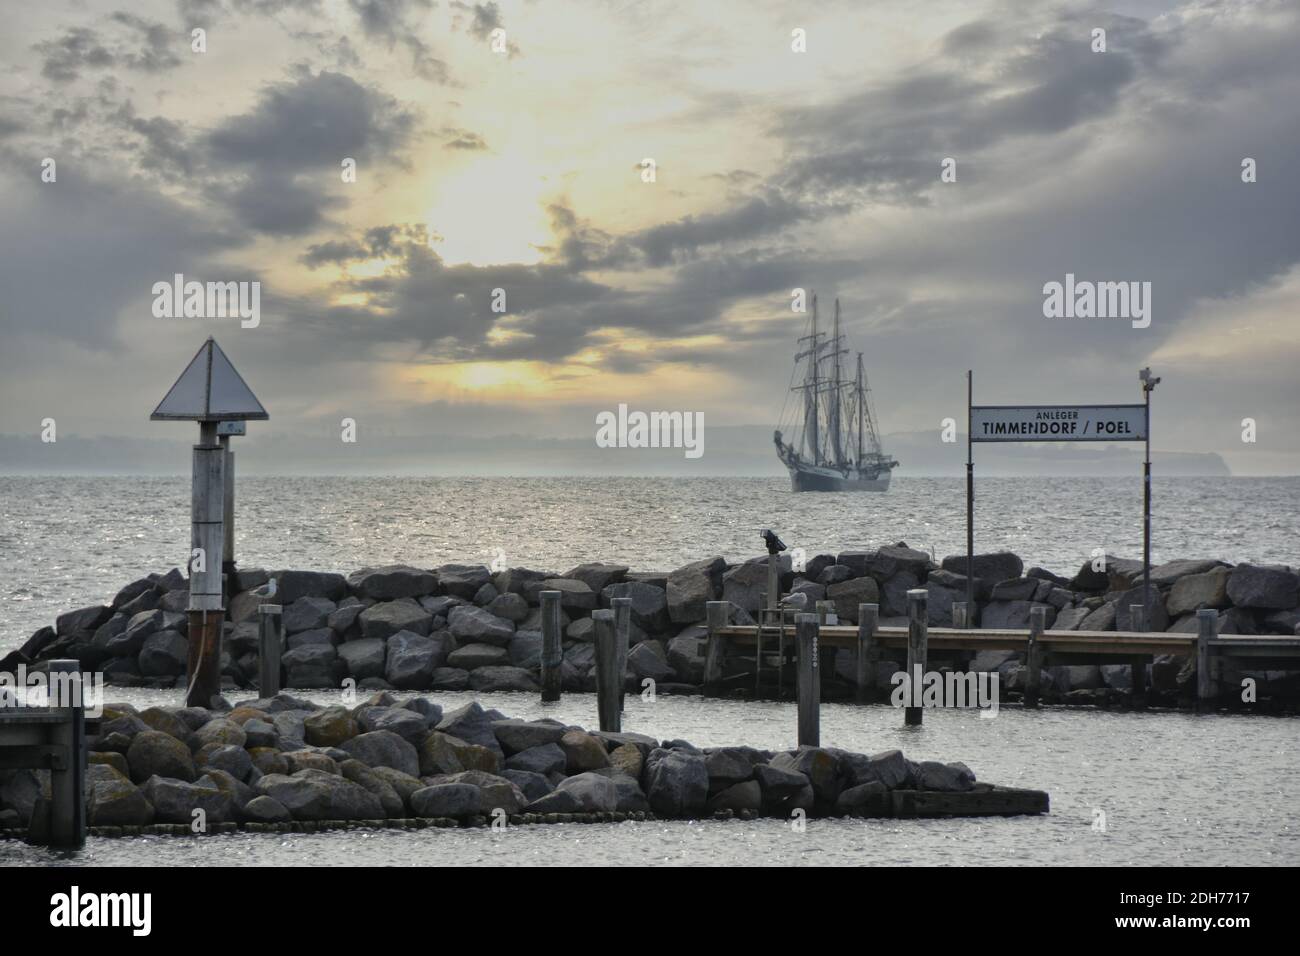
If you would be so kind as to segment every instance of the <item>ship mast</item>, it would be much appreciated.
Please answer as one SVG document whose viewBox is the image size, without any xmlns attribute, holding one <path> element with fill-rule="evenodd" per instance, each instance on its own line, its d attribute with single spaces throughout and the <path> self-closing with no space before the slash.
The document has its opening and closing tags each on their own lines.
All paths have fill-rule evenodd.
<svg viewBox="0 0 1300 956">
<path fill-rule="evenodd" d="M 812 342 L 806 353 L 802 353 L 808 357 L 808 365 L 805 377 L 805 403 L 804 440 L 811 464 L 818 465 L 820 457 L 818 393 L 820 386 L 818 364 L 819 343 L 817 297 L 814 292 L 813 301 L 812 334 L 799 340 Z"/>
<path fill-rule="evenodd" d="M 842 467 L 844 458 L 841 432 L 842 418 L 841 413 L 843 396 L 842 392 L 840 350 L 840 310 L 838 297 L 836 298 L 831 347 L 833 366 L 832 403 L 828 406 L 829 416 L 829 428 L 832 444 L 833 463 L 837 467 Z"/>
<path fill-rule="evenodd" d="M 865 413 L 863 354 L 860 350 L 857 354 L 857 362 L 855 388 L 855 402 L 857 414 L 857 462 L 860 469 L 863 458 L 863 425 Z"/>
</svg>

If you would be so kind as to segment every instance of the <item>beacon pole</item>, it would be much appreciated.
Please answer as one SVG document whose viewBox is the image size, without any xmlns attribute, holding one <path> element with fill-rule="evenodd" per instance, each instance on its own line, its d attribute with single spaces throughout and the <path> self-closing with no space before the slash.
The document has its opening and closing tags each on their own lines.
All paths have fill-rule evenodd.
<svg viewBox="0 0 1300 956">
<path fill-rule="evenodd" d="M 1144 394 L 1146 423 L 1144 467 L 1144 507 L 1143 578 L 1143 631 L 1149 630 L 1151 620 L 1150 581 L 1151 559 L 1150 551 L 1151 529 L 1151 469 L 1150 438 L 1151 434 L 1150 411 L 1151 393 L 1161 379 L 1150 375 L 1150 367 L 1145 367 L 1138 373 Z"/>
<path fill-rule="evenodd" d="M 969 369 L 967 374 L 968 394 L 967 439 L 966 488 L 967 557 L 966 568 L 966 593 L 968 620 L 968 626 L 973 626 L 976 614 L 973 580 L 973 502 L 974 498 L 972 442 L 971 431 L 973 391 L 973 372 Z"/>
</svg>

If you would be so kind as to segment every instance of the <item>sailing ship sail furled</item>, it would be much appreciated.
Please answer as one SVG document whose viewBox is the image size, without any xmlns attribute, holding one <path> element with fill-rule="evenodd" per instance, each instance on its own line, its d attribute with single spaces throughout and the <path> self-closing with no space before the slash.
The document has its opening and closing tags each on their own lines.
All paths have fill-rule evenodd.
<svg viewBox="0 0 1300 956">
<path fill-rule="evenodd" d="M 864 371 L 862 353 L 857 352 L 856 377 L 850 381 L 844 380 L 842 357 L 847 354 L 840 331 L 840 310 L 837 298 L 832 332 L 829 336 L 818 328 L 817 298 L 814 294 L 810 333 L 797 340 L 800 348 L 795 357 L 795 379 L 803 362 L 802 382 L 792 385 L 791 392 L 801 393 L 801 401 L 794 404 L 792 420 L 780 422 L 792 438 L 787 444 L 780 429 L 773 434 L 778 456 L 790 473 L 793 491 L 887 491 L 892 471 L 900 463 L 882 452 L 869 400 L 870 392 Z"/>
</svg>

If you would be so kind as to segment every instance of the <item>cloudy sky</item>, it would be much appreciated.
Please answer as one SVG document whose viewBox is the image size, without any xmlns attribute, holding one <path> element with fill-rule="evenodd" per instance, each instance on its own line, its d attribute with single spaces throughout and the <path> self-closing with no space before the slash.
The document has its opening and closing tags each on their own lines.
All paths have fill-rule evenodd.
<svg viewBox="0 0 1300 956">
<path fill-rule="evenodd" d="M 1155 396 L 1156 449 L 1220 453 L 1238 474 L 1300 474 L 1300 182 L 1300 7 L 1292 1 L 1166 3 L 925 2 L 723 3 L 402 0 L 58 0 L 5 4 L 0 55 L 0 434 L 34 436 L 53 417 L 61 435 L 189 436 L 193 426 L 150 423 L 147 416 L 205 336 L 214 335 L 273 416 L 261 429 L 318 434 L 350 416 L 364 434 L 594 436 L 596 411 L 618 407 L 703 411 L 707 425 L 772 425 L 781 410 L 800 321 L 790 310 L 793 287 L 840 298 L 851 345 L 864 351 L 883 432 L 924 431 L 964 415 L 965 369 L 974 368 L 977 403 L 1138 402 L 1137 368 L 1150 363 L 1165 380 Z M 242 329 L 237 319 L 155 318 L 151 287 L 178 272 L 198 281 L 261 281 L 261 325 Z M 1043 317 L 1043 283 L 1077 278 L 1152 283 L 1152 323 Z M 1256 419 L 1258 442 L 1242 442 L 1242 419 Z M 944 158 L 956 159 L 956 183 L 940 181 Z M 1246 157 L 1256 160 L 1258 182 L 1241 181 Z M 57 180 L 42 182 L 43 159 L 55 159 Z M 506 290 L 506 312 L 493 312 L 493 289 Z M 807 52 L 792 51 L 793 30 L 805 30 Z M 206 31 L 206 52 L 192 50 L 193 29 Z M 356 182 L 343 182 L 342 162 L 355 159 Z M 1106 30 L 1106 52 L 1094 52 L 1093 30 Z M 643 159 L 655 160 L 655 182 L 643 182 Z"/>
</svg>

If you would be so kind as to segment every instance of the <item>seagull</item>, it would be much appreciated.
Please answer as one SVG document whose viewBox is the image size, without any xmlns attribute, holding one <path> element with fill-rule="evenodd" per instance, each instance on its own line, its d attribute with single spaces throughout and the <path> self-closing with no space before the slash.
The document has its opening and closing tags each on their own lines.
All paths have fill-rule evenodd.
<svg viewBox="0 0 1300 956">
<path fill-rule="evenodd" d="M 270 598 L 275 596 L 277 592 L 277 578 L 270 578 L 266 584 L 259 588 L 255 589 L 253 593 L 259 597 Z"/>
<path fill-rule="evenodd" d="M 807 607 L 808 600 L 807 593 L 800 591 L 789 595 L 778 602 L 780 606 L 788 609 L 801 610 Z"/>
</svg>

